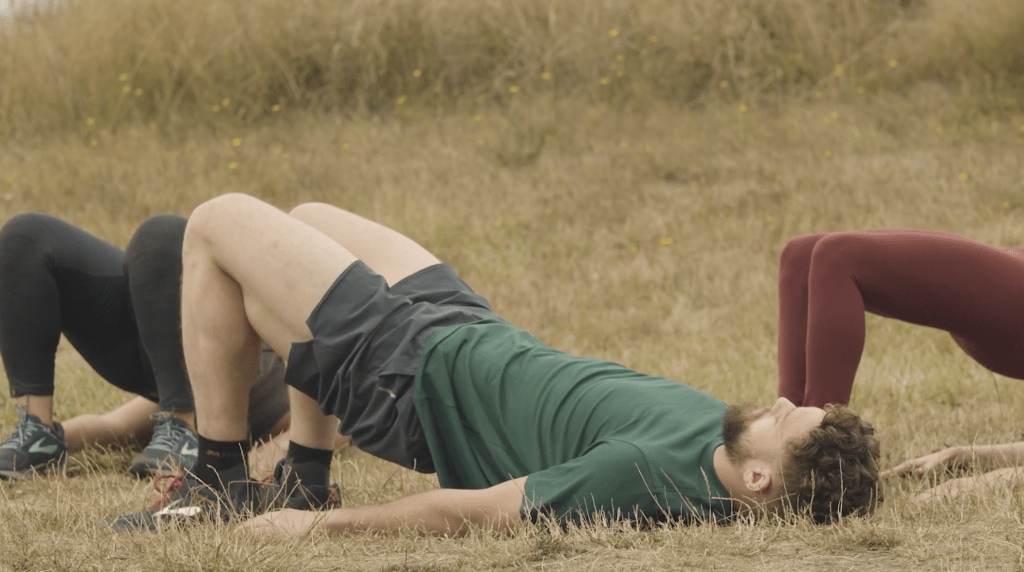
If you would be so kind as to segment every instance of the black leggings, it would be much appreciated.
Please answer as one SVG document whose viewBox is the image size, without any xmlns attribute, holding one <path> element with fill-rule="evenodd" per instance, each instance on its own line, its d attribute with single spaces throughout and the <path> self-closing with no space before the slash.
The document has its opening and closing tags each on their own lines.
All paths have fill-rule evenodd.
<svg viewBox="0 0 1024 572">
<path fill-rule="evenodd" d="M 24 213 L 11 218 L 0 230 L 0 353 L 9 380 L 11 396 L 54 394 L 54 359 L 61 332 L 98 374 L 119 388 L 159 403 L 160 411 L 194 411 L 193 399 L 184 363 L 180 325 L 180 300 L 181 252 L 186 219 L 173 215 L 158 215 L 145 220 L 132 237 L 125 251 L 61 220 L 44 214 Z"/>
</svg>

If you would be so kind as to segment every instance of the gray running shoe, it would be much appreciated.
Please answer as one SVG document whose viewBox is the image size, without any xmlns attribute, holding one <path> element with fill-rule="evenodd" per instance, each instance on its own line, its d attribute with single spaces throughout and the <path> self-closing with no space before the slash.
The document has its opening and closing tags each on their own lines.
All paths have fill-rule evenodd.
<svg viewBox="0 0 1024 572">
<path fill-rule="evenodd" d="M 145 510 L 104 519 L 107 525 L 118 532 L 155 531 L 169 527 L 179 528 L 202 523 L 231 523 L 243 521 L 268 511 L 289 508 L 304 510 L 326 510 L 341 506 L 340 490 L 337 484 L 304 487 L 293 478 L 290 464 L 283 459 L 277 465 L 273 476 L 262 482 L 229 479 L 222 488 L 211 487 L 187 473 L 175 475 L 165 474 L 155 478 L 153 485 L 162 497 Z M 239 478 L 244 472 L 243 465 L 234 476 Z"/>
<path fill-rule="evenodd" d="M 218 490 L 198 480 L 190 474 L 166 475 L 157 476 L 153 487 L 162 493 L 161 499 L 143 511 L 104 519 L 107 525 L 118 532 L 153 531 L 168 527 L 180 528 L 199 523 L 230 523 L 247 519 L 264 512 L 263 493 L 266 486 L 254 481 L 236 481 L 227 483 L 224 490 Z M 169 478 L 169 483 L 161 489 L 161 481 Z"/>
<path fill-rule="evenodd" d="M 62 426 L 55 421 L 53 429 L 44 424 L 37 416 L 28 414 L 24 405 L 15 405 L 20 420 L 14 430 L 0 446 L 0 479 L 29 479 L 37 473 L 44 473 L 58 469 L 64 465 L 67 457 L 67 447 Z"/>
<path fill-rule="evenodd" d="M 158 412 L 150 416 L 156 421 L 150 442 L 144 450 L 131 461 L 128 471 L 141 479 L 163 474 L 173 474 L 192 471 L 198 455 L 198 445 L 196 433 L 183 421 L 165 412 Z"/>
</svg>

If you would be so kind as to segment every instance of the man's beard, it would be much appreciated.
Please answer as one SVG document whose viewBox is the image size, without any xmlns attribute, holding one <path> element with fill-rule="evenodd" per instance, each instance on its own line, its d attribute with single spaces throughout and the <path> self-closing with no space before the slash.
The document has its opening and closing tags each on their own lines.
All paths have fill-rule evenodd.
<svg viewBox="0 0 1024 572">
<path fill-rule="evenodd" d="M 723 417 L 723 438 L 726 454 L 733 463 L 740 463 L 750 458 L 752 454 L 742 440 L 752 420 L 759 416 L 753 414 L 759 409 L 752 404 L 741 404 L 739 405 L 728 405 Z"/>
</svg>

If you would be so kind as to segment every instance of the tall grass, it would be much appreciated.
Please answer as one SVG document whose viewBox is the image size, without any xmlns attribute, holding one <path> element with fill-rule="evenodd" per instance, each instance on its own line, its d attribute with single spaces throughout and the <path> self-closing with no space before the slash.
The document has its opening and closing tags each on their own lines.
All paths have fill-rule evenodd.
<svg viewBox="0 0 1024 572">
<path fill-rule="evenodd" d="M 770 403 L 776 391 L 777 258 L 788 237 L 807 232 L 895 226 L 945 229 L 994 244 L 1024 245 L 1024 113 L 1013 120 L 965 115 L 937 88 L 901 95 L 867 94 L 851 102 L 821 101 L 681 109 L 663 103 L 641 113 L 571 97 L 515 101 L 467 113 L 363 117 L 295 111 L 254 126 L 217 125 L 172 138 L 147 125 L 129 125 L 111 133 L 64 133 L 24 143 L 0 140 L 0 221 L 26 209 L 53 213 L 122 246 L 145 215 L 166 211 L 188 214 L 200 201 L 228 190 L 254 193 L 285 209 L 308 199 L 339 204 L 405 232 L 449 262 L 506 317 L 561 350 L 608 359 L 689 384 L 730 402 Z M 614 527 L 562 532 L 531 528 L 505 538 L 482 534 L 463 539 L 426 539 L 411 533 L 275 540 L 220 526 L 158 535 L 112 536 L 101 517 L 146 507 L 157 498 L 149 483 L 132 480 L 125 472 L 131 453 L 92 451 L 72 455 L 66 474 L 27 483 L 0 483 L 0 570 L 458 570 L 535 568 L 573 570 L 671 570 L 765 568 L 771 570 L 877 570 L 1016 569 L 1024 556 L 1024 487 L 997 486 L 954 500 L 925 503 L 913 499 L 929 483 L 888 479 L 886 501 L 876 516 L 823 527 L 771 523 L 725 527 L 676 527 L 651 531 Z M 995 376 L 966 356 L 946 334 L 869 315 L 867 345 L 853 394 L 854 406 L 879 429 L 885 466 L 952 444 L 1019 441 L 1024 382 Z M 351 450 L 337 457 L 333 471 L 350 506 L 381 502 L 435 487 L 437 481 Z M 127 397 L 97 377 L 70 347 L 63 344 L 57 358 L 57 418 L 106 410 Z M 10 404 L 0 404 L 0 434 L 8 434 L 17 419 Z"/>
<path fill-rule="evenodd" d="M 199 202 L 226 191 L 251 192 L 285 209 L 310 199 L 338 204 L 403 231 L 453 265 L 504 316 L 563 351 L 609 359 L 695 386 L 729 402 L 771 402 L 776 392 L 777 257 L 788 238 L 803 233 L 873 227 L 922 227 L 948 230 L 997 245 L 1024 245 L 1024 101 L 1020 80 L 1022 4 L 1019 0 L 719 0 L 551 0 L 435 1 L 105 0 L 22 18 L 0 33 L 0 221 L 27 210 L 50 212 L 121 246 L 144 217 L 161 211 L 188 214 Z M 112 536 L 100 519 L 146 506 L 157 497 L 149 485 L 126 476 L 129 452 L 90 450 L 73 455 L 64 474 L 0 487 L 0 570 L 259 570 L 692 569 L 863 570 L 1017 569 L 1024 560 L 1024 487 L 1000 484 L 951 500 L 923 503 L 914 496 L 932 483 L 889 478 L 885 503 L 875 516 L 823 527 L 767 523 L 638 530 L 616 526 L 563 531 L 529 528 L 507 537 L 427 538 L 411 534 L 275 539 L 215 526 L 158 535 Z M 971 360 L 944 334 L 868 315 L 868 338 L 852 402 L 879 429 L 885 466 L 956 443 L 1019 441 L 1024 382 L 995 376 Z M 436 480 L 350 450 L 338 455 L 333 470 L 349 506 L 386 501 L 436 487 Z M 56 418 L 109 409 L 128 397 L 100 379 L 66 343 L 57 354 Z M 0 435 L 9 433 L 17 417 L 0 397 Z"/>
<path fill-rule="evenodd" d="M 1003 91 L 1020 100 L 1024 74 L 1024 4 L 1016 0 L 989 0 L 967 3 L 956 0 L 645 0 L 524 0 L 512 2 L 369 0 L 179 0 L 110 0 L 103 2 L 73 2 L 62 9 L 20 18 L 0 33 L 0 132 L 8 136 L 80 127 L 89 119 L 109 128 L 133 122 L 178 126 L 224 120 L 248 122 L 265 118 L 281 108 L 340 109 L 362 112 L 391 112 L 404 105 L 446 108 L 506 100 L 517 93 L 542 92 L 642 105 L 654 99 L 683 105 L 711 100 L 744 101 L 775 94 L 854 93 L 860 90 L 903 89 L 925 79 Z"/>
</svg>

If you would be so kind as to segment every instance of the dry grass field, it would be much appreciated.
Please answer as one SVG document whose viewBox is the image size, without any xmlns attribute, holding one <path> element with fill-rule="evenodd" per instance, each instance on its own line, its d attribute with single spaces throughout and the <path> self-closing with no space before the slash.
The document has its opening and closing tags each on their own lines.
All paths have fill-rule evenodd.
<svg viewBox="0 0 1024 572">
<path fill-rule="evenodd" d="M 777 257 L 788 238 L 807 232 L 888 227 L 940 228 L 999 245 L 1024 245 L 1024 6 L 1017 0 L 788 1 L 746 0 L 407 2 L 236 0 L 111 0 L 0 22 L 0 222 L 23 210 L 56 214 L 122 247 L 142 219 L 159 212 L 189 213 L 199 202 L 225 192 L 248 192 L 284 208 L 312 199 L 340 205 L 402 230 L 452 264 L 500 313 L 559 349 L 612 360 L 692 385 L 730 402 L 771 402 L 776 394 Z M 767 522 L 641 530 L 612 527 L 562 531 L 530 526 L 509 537 L 428 538 L 412 534 L 271 538 L 227 527 L 202 527 L 177 533 L 113 535 L 101 518 L 146 506 L 157 494 L 125 473 L 131 450 L 91 450 L 72 456 L 63 475 L 0 485 L 0 570 L 691 570 L 957 570 L 1024 569 L 1024 486 L 997 485 L 955 498 L 923 502 L 914 497 L 933 482 L 887 480 L 885 502 L 874 516 L 826 526 Z M 941 333 L 868 316 L 868 341 L 852 399 L 883 439 L 883 466 L 954 444 L 1003 442 L 1024 439 L 1024 383 L 990 374 Z M 338 455 L 334 470 L 349 505 L 379 502 L 436 486 L 436 481 L 377 461 L 356 450 Z M 129 399 L 94 375 L 66 344 L 57 355 L 57 418 L 104 410 Z M 0 400 L 0 432 L 7 435 L 16 420 L 13 407 Z"/>
</svg>

